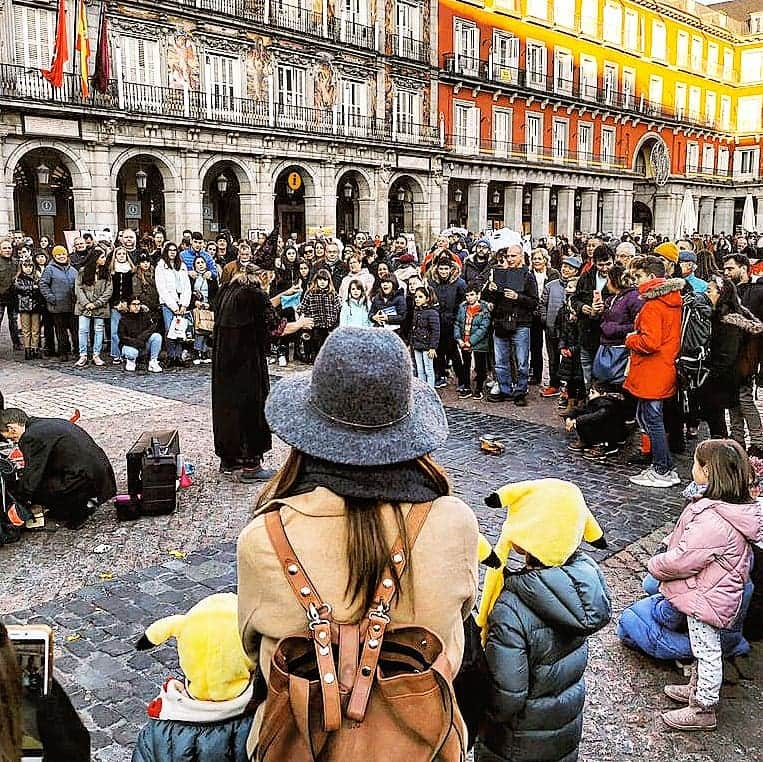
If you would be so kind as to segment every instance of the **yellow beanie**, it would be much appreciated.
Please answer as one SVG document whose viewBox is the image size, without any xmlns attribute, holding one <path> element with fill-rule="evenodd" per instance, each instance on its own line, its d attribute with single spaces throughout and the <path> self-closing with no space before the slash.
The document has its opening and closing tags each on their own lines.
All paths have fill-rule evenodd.
<svg viewBox="0 0 763 762">
<path fill-rule="evenodd" d="M 679 259 L 679 249 L 675 242 L 667 241 L 662 243 L 655 247 L 654 253 L 667 259 L 675 263 L 677 263 Z"/>
<path fill-rule="evenodd" d="M 485 500 L 490 506 L 507 508 L 507 514 L 499 540 L 493 550 L 504 565 L 512 547 L 520 548 L 534 557 L 544 565 L 550 567 L 563 565 L 584 540 L 600 547 L 606 547 L 601 528 L 587 506 L 579 488 L 573 483 L 557 479 L 539 479 L 508 484 L 500 488 Z M 503 570 L 489 569 L 486 574 L 477 622 L 483 629 L 494 605 L 503 588 Z"/>
<path fill-rule="evenodd" d="M 55 245 L 52 249 L 51 255 L 54 256 L 61 255 L 65 254 L 68 255 L 68 250 L 64 246 L 60 245 Z"/>
</svg>

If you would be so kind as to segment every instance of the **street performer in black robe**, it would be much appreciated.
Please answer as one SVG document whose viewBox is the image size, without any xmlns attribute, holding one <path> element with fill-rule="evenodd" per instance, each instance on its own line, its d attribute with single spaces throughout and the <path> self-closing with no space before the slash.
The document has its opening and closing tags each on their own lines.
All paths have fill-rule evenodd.
<svg viewBox="0 0 763 762">
<path fill-rule="evenodd" d="M 0 436 L 17 443 L 26 463 L 13 497 L 25 505 L 39 504 L 48 509 L 51 518 L 64 522 L 68 528 L 79 529 L 99 505 L 116 495 L 116 483 L 113 469 L 106 454 L 84 430 L 64 419 L 30 417 L 17 407 L 0 411 Z"/>
<path fill-rule="evenodd" d="M 265 401 L 270 390 L 267 357 L 272 339 L 312 327 L 312 320 L 301 317 L 291 324 L 279 317 L 276 307 L 280 302 L 280 294 L 271 299 L 268 292 L 275 275 L 275 256 L 278 235 L 275 229 L 253 257 L 254 263 L 247 265 L 219 291 L 216 304 L 212 362 L 212 395 L 213 427 L 215 451 L 220 459 L 220 472 L 228 476 L 234 475 L 242 481 L 258 481 L 270 479 L 275 473 L 263 467 L 262 456 L 272 448 L 271 432 L 264 415 Z M 293 287 L 282 293 L 295 293 L 298 287 Z"/>
</svg>

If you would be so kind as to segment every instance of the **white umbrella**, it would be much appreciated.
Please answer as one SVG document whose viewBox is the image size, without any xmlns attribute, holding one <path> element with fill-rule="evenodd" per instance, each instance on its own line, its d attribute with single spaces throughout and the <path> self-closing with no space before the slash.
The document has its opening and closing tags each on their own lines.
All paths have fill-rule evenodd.
<svg viewBox="0 0 763 762">
<path fill-rule="evenodd" d="M 684 195 L 679 214 L 678 223 L 677 238 L 681 238 L 692 235 L 697 229 L 697 213 L 695 207 L 691 190 L 687 188 Z"/>
<path fill-rule="evenodd" d="M 748 194 L 746 197 L 742 217 L 742 227 L 745 232 L 755 232 L 756 230 L 755 214 L 752 195 Z"/>
</svg>

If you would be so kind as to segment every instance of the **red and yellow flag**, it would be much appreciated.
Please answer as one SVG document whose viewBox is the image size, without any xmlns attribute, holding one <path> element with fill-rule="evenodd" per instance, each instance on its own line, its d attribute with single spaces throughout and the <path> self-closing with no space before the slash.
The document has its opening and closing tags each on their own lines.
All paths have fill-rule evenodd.
<svg viewBox="0 0 763 762">
<path fill-rule="evenodd" d="M 54 87 L 59 88 L 63 85 L 64 71 L 64 66 L 69 57 L 68 41 L 66 25 L 66 13 L 65 0 L 58 0 L 58 6 L 54 47 L 54 53 L 50 68 L 41 70 L 42 76 Z"/>
<path fill-rule="evenodd" d="M 89 69 L 90 47 L 88 32 L 88 27 L 87 12 L 85 0 L 78 0 L 76 39 L 75 47 L 79 54 L 79 62 L 82 97 L 87 98 L 89 94 Z"/>
</svg>

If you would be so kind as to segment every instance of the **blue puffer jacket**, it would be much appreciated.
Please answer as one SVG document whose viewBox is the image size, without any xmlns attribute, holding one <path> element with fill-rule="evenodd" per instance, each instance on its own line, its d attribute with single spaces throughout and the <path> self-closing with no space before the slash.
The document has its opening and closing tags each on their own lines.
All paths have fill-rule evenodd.
<svg viewBox="0 0 763 762">
<path fill-rule="evenodd" d="M 49 313 L 73 313 L 75 301 L 75 283 L 78 272 L 71 264 L 62 265 L 52 260 L 44 269 L 39 282 L 40 291 L 46 302 Z"/>
<path fill-rule="evenodd" d="M 246 715 L 214 723 L 191 723 L 168 720 L 152 720 L 141 729 L 132 756 L 132 762 L 247 762 L 246 741 L 251 727 L 253 715 Z"/>
<path fill-rule="evenodd" d="M 603 628 L 611 618 L 611 606 L 608 589 L 595 561 L 579 550 L 561 567 L 526 569 L 516 574 L 506 574 L 504 588 L 489 617 L 486 655 L 491 676 L 486 722 L 479 737 L 475 759 L 479 762 L 573 762 L 577 759 L 582 727 L 585 686 L 583 677 L 588 659 L 587 636 Z"/>
</svg>

